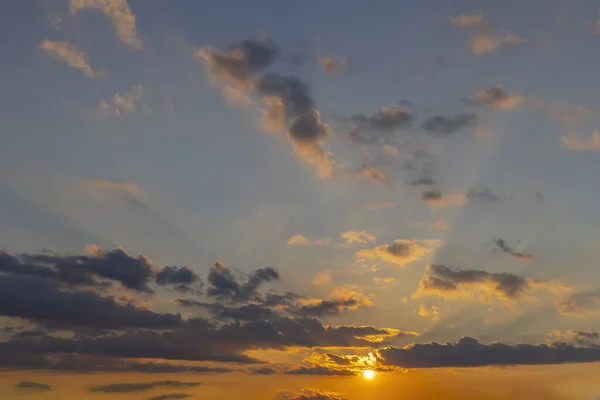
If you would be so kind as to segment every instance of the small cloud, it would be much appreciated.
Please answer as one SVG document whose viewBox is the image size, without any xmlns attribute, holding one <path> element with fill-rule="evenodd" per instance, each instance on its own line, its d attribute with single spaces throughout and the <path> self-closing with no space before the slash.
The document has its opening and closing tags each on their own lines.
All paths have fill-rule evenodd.
<svg viewBox="0 0 600 400">
<path fill-rule="evenodd" d="M 340 394 L 331 392 L 324 392 L 317 389 L 304 389 L 299 392 L 280 392 L 275 395 L 274 400 L 349 400 Z"/>
<path fill-rule="evenodd" d="M 570 150 L 577 151 L 600 151 L 600 131 L 595 131 L 592 136 L 589 140 L 582 139 L 574 134 L 563 136 L 562 141 L 564 147 Z"/>
<path fill-rule="evenodd" d="M 44 40 L 39 44 L 39 48 L 51 56 L 66 63 L 66 64 L 83 72 L 87 76 L 91 78 L 98 78 L 106 74 L 102 71 L 96 71 L 91 67 L 87 58 L 86 54 L 73 45 L 66 41 L 56 41 Z"/>
<path fill-rule="evenodd" d="M 502 239 L 496 239 L 492 242 L 499 250 L 510 255 L 514 258 L 520 260 L 529 260 L 533 259 L 533 255 L 531 254 L 517 251 L 504 240 Z"/>
<path fill-rule="evenodd" d="M 72 15 L 83 9 L 88 9 L 102 12 L 110 19 L 116 31 L 118 37 L 126 44 L 134 48 L 139 49 L 143 47 L 141 39 L 138 36 L 136 30 L 136 17 L 132 12 L 126 0 L 70 0 L 70 11 Z"/>
<path fill-rule="evenodd" d="M 383 172 L 371 165 L 367 165 L 365 164 L 357 171 L 356 175 L 359 177 L 368 179 L 373 181 L 377 183 L 387 183 L 388 181 L 386 176 Z"/>
<path fill-rule="evenodd" d="M 442 194 L 442 192 L 433 190 L 435 191 L 427 191 L 422 194 L 422 199 L 427 202 L 430 206 L 439 208 L 451 206 L 461 206 L 465 204 L 467 200 L 467 196 L 463 194 L 457 193 Z"/>
<path fill-rule="evenodd" d="M 320 286 L 331 283 L 332 279 L 330 274 L 322 272 L 318 272 L 315 276 L 311 282 L 311 285 L 318 286 Z"/>
<path fill-rule="evenodd" d="M 421 304 L 419 310 L 419 315 L 422 317 L 429 318 L 434 321 L 438 321 L 439 319 L 439 313 L 440 315 L 439 307 L 435 306 L 433 306 L 429 309 L 427 309 L 425 305 Z"/>
<path fill-rule="evenodd" d="M 476 114 L 460 114 L 448 117 L 444 116 L 437 116 L 431 117 L 423 121 L 422 126 L 421 124 L 422 129 L 429 133 L 441 136 L 448 136 L 461 131 L 466 128 L 475 126 L 478 122 L 478 118 Z"/>
<path fill-rule="evenodd" d="M 336 75 L 341 73 L 347 68 L 349 63 L 347 58 L 339 55 L 335 55 L 331 56 L 319 56 L 317 59 L 318 64 L 328 73 L 332 75 Z"/>
<path fill-rule="evenodd" d="M 393 264 L 404 266 L 410 263 L 421 259 L 437 248 L 443 243 L 439 240 L 398 239 L 391 244 L 381 245 L 371 249 L 362 249 L 355 253 L 355 258 L 372 259 L 378 259 Z"/>
<path fill-rule="evenodd" d="M 473 14 L 461 14 L 457 17 L 449 17 L 449 20 L 454 27 L 461 29 L 468 29 L 472 31 L 471 40 L 471 50 L 474 55 L 479 56 L 493 52 L 498 49 L 505 47 L 521 45 L 527 41 L 512 33 L 505 32 L 503 33 L 496 33 L 494 28 L 490 22 L 485 18 L 482 12 L 478 12 Z"/>
<path fill-rule="evenodd" d="M 584 330 L 574 330 L 570 329 L 565 331 L 555 330 L 550 331 L 548 335 L 550 344 L 558 342 L 567 343 L 573 343 L 577 345 L 584 346 L 595 346 L 600 339 L 600 334 L 598 331 L 590 329 Z"/>
<path fill-rule="evenodd" d="M 17 383 L 15 387 L 19 389 L 23 389 L 39 391 L 46 391 L 51 390 L 51 386 L 49 385 L 31 381 L 22 381 L 18 383 Z"/>
<path fill-rule="evenodd" d="M 344 240 L 345 240 L 347 244 L 361 244 L 372 243 L 376 241 L 376 237 L 368 232 L 363 230 L 364 231 L 350 231 L 344 232 L 339 236 Z"/>
<path fill-rule="evenodd" d="M 588 317 L 600 315 L 600 293 L 577 293 L 564 300 L 555 303 L 555 308 L 559 314 L 572 317 Z"/>
<path fill-rule="evenodd" d="M 358 124 L 361 128 L 384 131 L 390 131 L 410 124 L 414 118 L 413 114 L 406 110 L 405 108 L 397 106 L 387 106 L 371 115 L 361 114 L 355 114 L 349 119 Z"/>
<path fill-rule="evenodd" d="M 184 382 L 169 380 L 157 381 L 141 383 L 122 383 L 103 385 L 91 386 L 88 391 L 96 393 L 98 392 L 107 393 L 127 393 L 147 390 L 159 387 L 195 387 L 201 384 L 200 382 Z"/>
<path fill-rule="evenodd" d="M 312 240 L 310 240 L 304 236 L 300 234 L 296 234 L 288 239 L 287 244 L 291 245 L 306 246 L 322 246 L 326 245 L 330 243 L 330 238 L 323 238 Z"/>
<path fill-rule="evenodd" d="M 134 111 L 137 106 L 141 103 L 144 97 L 143 85 L 140 84 L 130 87 L 128 91 L 122 94 L 116 93 L 109 102 L 102 101 L 95 111 L 98 113 L 107 113 L 117 117 L 121 117 Z"/>
<path fill-rule="evenodd" d="M 372 282 L 381 287 L 385 287 L 390 284 L 392 284 L 395 280 L 395 278 L 389 277 L 374 277 Z"/>
<path fill-rule="evenodd" d="M 502 88 L 498 83 L 486 89 L 480 91 L 475 94 L 474 98 L 468 101 L 473 103 L 487 106 L 498 109 L 513 109 L 523 101 L 523 98 L 519 96 L 509 94 L 505 91 Z"/>
</svg>

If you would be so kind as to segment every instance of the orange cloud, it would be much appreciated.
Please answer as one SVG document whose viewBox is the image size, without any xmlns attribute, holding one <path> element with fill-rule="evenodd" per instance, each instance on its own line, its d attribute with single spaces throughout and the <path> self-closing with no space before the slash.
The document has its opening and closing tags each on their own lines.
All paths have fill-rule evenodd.
<svg viewBox="0 0 600 400">
<path fill-rule="evenodd" d="M 56 41 L 44 40 L 39 44 L 39 48 L 54 58 L 63 61 L 68 65 L 83 72 L 87 76 L 91 78 L 95 78 L 103 76 L 105 73 L 102 71 L 95 71 L 90 65 L 86 54 L 73 45 L 66 41 Z"/>
<path fill-rule="evenodd" d="M 363 249 L 355 253 L 355 258 L 372 259 L 376 259 L 393 264 L 404 266 L 410 263 L 421 259 L 437 248 L 443 243 L 439 240 L 398 239 L 391 244 L 387 244 L 370 249 Z"/>
</svg>

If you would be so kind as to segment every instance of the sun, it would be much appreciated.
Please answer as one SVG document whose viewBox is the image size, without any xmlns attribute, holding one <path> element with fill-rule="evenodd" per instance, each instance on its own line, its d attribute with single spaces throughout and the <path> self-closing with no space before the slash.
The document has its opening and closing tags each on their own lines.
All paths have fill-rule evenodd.
<svg viewBox="0 0 600 400">
<path fill-rule="evenodd" d="M 364 370 L 363 373 L 363 377 L 367 380 L 372 380 L 375 378 L 376 374 L 377 373 L 373 370 Z"/>
</svg>

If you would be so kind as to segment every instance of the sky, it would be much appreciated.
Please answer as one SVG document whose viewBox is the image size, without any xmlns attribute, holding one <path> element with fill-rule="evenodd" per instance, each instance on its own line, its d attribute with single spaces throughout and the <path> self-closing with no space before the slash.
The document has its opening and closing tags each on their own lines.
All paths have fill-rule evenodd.
<svg viewBox="0 0 600 400">
<path fill-rule="evenodd" d="M 0 362 L 0 399 L 97 399 L 163 400 L 184 398 L 270 400 L 507 399 L 600 400 L 600 303 L 599 236 L 600 102 L 594 82 L 600 60 L 600 2 L 587 0 L 476 1 L 291 1 L 26 0 L 4 2 L 0 20 Z"/>
</svg>

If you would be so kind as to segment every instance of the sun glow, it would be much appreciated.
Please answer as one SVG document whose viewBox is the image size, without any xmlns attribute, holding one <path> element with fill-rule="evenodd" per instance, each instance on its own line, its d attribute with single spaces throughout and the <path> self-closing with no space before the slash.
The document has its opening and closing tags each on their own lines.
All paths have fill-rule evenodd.
<svg viewBox="0 0 600 400">
<path fill-rule="evenodd" d="M 372 380 L 375 378 L 376 374 L 377 373 L 373 370 L 364 370 L 363 373 L 363 377 L 367 380 Z"/>
</svg>

